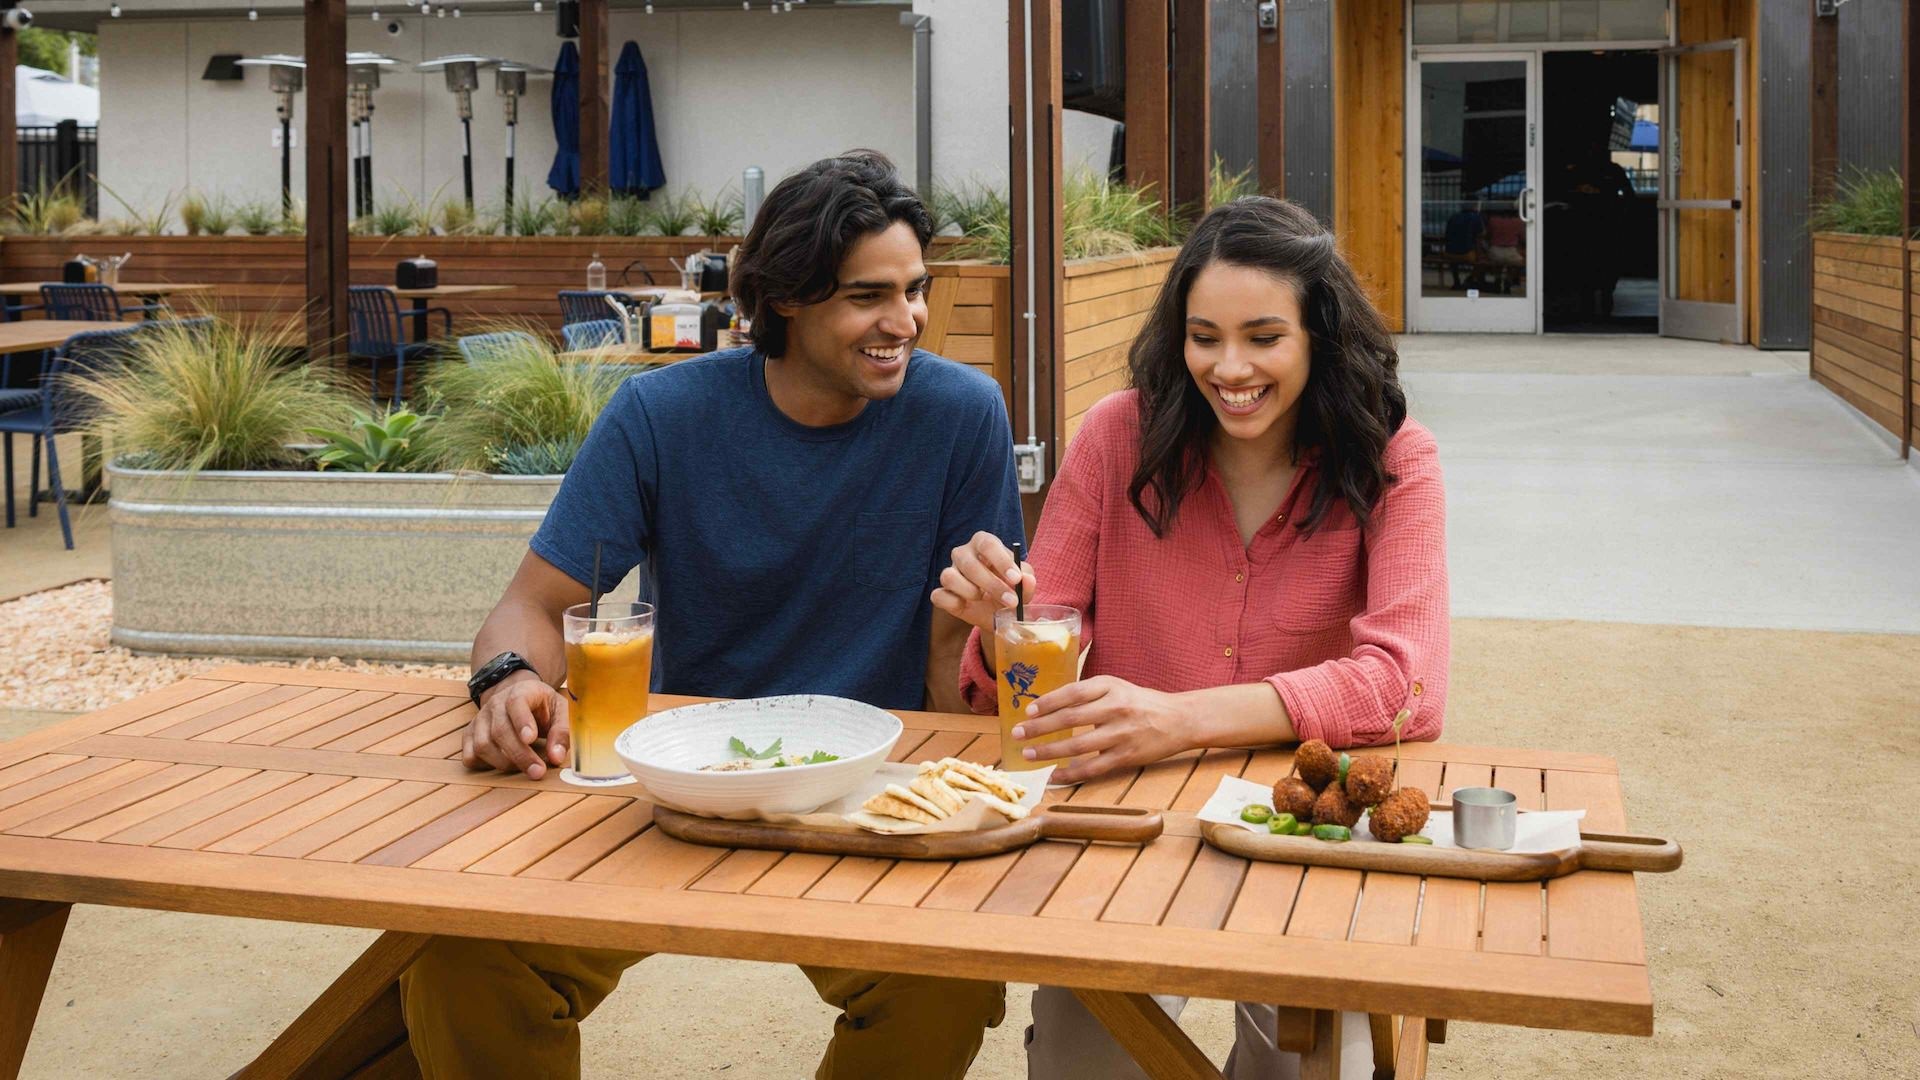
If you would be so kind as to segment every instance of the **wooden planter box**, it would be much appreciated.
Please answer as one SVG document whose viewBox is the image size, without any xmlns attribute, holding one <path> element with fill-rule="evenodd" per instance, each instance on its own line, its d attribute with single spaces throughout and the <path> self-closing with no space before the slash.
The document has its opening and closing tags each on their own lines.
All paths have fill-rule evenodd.
<svg viewBox="0 0 1920 1080">
<path fill-rule="evenodd" d="M 1079 428 L 1088 409 L 1102 397 L 1126 387 L 1128 351 L 1154 303 L 1178 248 L 1161 248 L 1135 255 L 1069 261 L 1065 268 L 1065 353 L 1062 359 L 1065 402 L 1061 415 L 1060 448 L 1062 453 Z"/>
<path fill-rule="evenodd" d="M 1813 238 L 1814 286 L 1812 317 L 1812 377 L 1896 437 L 1900 434 L 1903 381 L 1914 377 L 1903 370 L 1901 296 L 1904 281 L 1902 244 L 1897 238 L 1816 232 Z"/>
</svg>

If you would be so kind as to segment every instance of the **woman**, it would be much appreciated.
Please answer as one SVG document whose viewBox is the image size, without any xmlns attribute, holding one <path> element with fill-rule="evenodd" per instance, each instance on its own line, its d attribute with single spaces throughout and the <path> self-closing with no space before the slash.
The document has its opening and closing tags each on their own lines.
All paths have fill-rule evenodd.
<svg viewBox="0 0 1920 1080">
<path fill-rule="evenodd" d="M 1129 356 L 1132 387 L 1095 404 L 1074 440 L 1047 500 L 1029 563 L 1020 569 L 1002 540 L 982 533 L 955 551 L 932 602 L 975 627 L 962 662 L 962 692 L 977 713 L 997 710 L 996 679 L 984 647 L 996 610 L 1013 605 L 1016 586 L 1033 602 L 1073 606 L 1083 612 L 1084 679 L 1032 702 L 1014 736 L 1023 740 L 1076 727 L 1081 731 L 1026 757 L 1073 758 L 1055 772 L 1055 782 L 1076 783 L 1197 748 L 1266 746 L 1320 737 L 1337 748 L 1390 742 L 1395 713 L 1409 710 L 1402 737 L 1432 740 L 1441 729 L 1449 650 L 1443 492 L 1434 439 L 1406 415 L 1393 340 L 1324 227 L 1293 203 L 1250 197 L 1213 210 L 1184 245 Z M 1035 995 L 1028 1068 L 1033 1076 L 1140 1076 L 1138 1069 L 1066 991 L 1042 987 Z M 1275 1050 L 1272 1009 L 1241 1005 L 1230 1076 L 1290 1075 L 1298 1059 Z M 1342 1042 L 1357 1076 L 1371 1071 L 1366 1018 L 1349 1013 Z M 1177 1016 L 1182 999 L 1160 999 Z"/>
</svg>

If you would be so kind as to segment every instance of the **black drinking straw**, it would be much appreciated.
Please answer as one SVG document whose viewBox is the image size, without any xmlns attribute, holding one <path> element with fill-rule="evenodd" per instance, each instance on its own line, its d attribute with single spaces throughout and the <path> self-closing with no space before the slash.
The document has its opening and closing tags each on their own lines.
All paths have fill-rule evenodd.
<svg viewBox="0 0 1920 1080">
<path fill-rule="evenodd" d="M 590 592 L 589 617 L 590 622 L 597 621 L 597 610 L 601 592 L 600 581 L 602 546 L 601 541 L 596 541 L 594 555 L 593 580 Z"/>
<path fill-rule="evenodd" d="M 1014 591 L 1016 598 L 1016 622 L 1025 622 L 1023 590 L 1024 579 L 1023 574 L 1021 581 L 1015 585 Z M 1016 540 L 1011 545 L 1014 556 L 1016 572 L 1022 570 L 1024 545 L 1022 541 Z"/>
</svg>

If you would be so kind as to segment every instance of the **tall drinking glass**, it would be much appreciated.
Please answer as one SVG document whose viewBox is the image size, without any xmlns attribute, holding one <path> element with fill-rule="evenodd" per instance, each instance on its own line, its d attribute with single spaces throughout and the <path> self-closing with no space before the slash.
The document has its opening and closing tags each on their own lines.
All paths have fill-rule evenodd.
<svg viewBox="0 0 1920 1080">
<path fill-rule="evenodd" d="M 653 652 L 654 609 L 650 604 L 601 601 L 596 615 L 590 615 L 588 603 L 571 606 L 563 613 L 573 754 L 573 767 L 562 771 L 563 781 L 591 786 L 625 784 L 634 780 L 614 748 L 616 737 L 628 726 L 647 716 Z"/>
<path fill-rule="evenodd" d="M 1039 697 L 1077 681 L 1082 613 L 1069 606 L 1026 604 L 1022 620 L 1012 608 L 999 611 L 995 619 L 994 650 L 1001 736 L 1001 766 L 1006 771 L 1031 771 L 1055 764 L 1064 759 L 1026 761 L 1022 752 L 1025 748 L 1067 738 L 1073 733 L 1070 729 L 1026 740 L 1015 740 L 1010 732 L 1026 717 L 1026 707 Z"/>
</svg>

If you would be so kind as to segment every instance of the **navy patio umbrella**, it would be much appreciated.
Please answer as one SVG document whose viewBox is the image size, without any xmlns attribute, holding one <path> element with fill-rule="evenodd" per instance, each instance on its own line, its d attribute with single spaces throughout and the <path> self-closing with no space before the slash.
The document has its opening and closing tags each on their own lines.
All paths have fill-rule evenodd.
<svg viewBox="0 0 1920 1080">
<path fill-rule="evenodd" d="M 636 43 L 629 40 L 623 48 L 616 66 L 611 113 L 609 185 L 613 190 L 642 194 L 665 185 L 664 171 L 660 156 L 646 64 Z"/>
<path fill-rule="evenodd" d="M 579 52 L 571 40 L 563 44 L 556 63 L 550 101 L 556 146 L 555 159 L 547 178 L 548 186 L 564 198 L 579 194 L 581 182 L 579 116 Z"/>
</svg>

